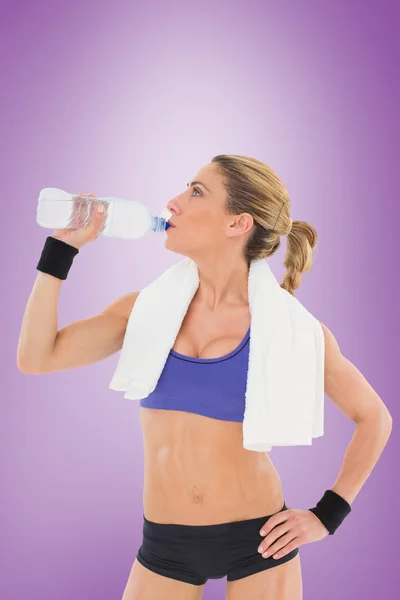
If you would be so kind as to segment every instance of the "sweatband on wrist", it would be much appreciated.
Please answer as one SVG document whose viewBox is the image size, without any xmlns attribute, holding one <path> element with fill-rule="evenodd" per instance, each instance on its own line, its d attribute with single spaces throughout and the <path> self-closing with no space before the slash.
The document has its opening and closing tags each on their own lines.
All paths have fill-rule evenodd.
<svg viewBox="0 0 400 600">
<path fill-rule="evenodd" d="M 351 505 L 341 496 L 332 490 L 328 489 L 324 494 L 315 507 L 308 509 L 316 515 L 327 529 L 330 535 L 332 535 L 343 521 L 347 515 L 351 512 Z"/>
<path fill-rule="evenodd" d="M 65 280 L 71 267 L 74 257 L 79 253 L 79 249 L 63 241 L 51 236 L 48 236 L 44 245 L 41 256 L 36 268 L 40 271 L 51 275 L 60 279 Z"/>
</svg>

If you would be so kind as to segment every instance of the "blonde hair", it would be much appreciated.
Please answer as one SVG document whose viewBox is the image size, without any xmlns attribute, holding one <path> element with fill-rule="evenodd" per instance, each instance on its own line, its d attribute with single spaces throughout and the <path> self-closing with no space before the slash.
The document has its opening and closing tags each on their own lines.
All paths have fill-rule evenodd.
<svg viewBox="0 0 400 600">
<path fill-rule="evenodd" d="M 290 217 L 290 201 L 286 187 L 271 168 L 259 160 L 245 156 L 220 154 L 212 158 L 211 162 L 217 164 L 218 171 L 222 174 L 227 193 L 226 208 L 229 214 L 240 214 L 246 211 L 253 216 L 254 222 L 253 230 L 243 251 L 249 267 L 252 260 L 266 258 L 273 255 L 281 245 L 281 236 L 288 235 L 287 246 L 284 261 L 287 271 L 280 285 L 294 296 L 294 290 L 299 287 L 303 273 L 311 269 L 312 265 L 312 251 L 317 242 L 317 232 L 311 225 L 303 221 L 293 221 Z"/>
</svg>

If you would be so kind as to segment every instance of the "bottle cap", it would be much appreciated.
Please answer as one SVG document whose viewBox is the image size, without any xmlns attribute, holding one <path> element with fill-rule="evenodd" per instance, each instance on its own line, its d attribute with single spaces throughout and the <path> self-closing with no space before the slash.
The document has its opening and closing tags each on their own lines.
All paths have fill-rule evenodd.
<svg viewBox="0 0 400 600">
<path fill-rule="evenodd" d="M 169 220 L 173 213 L 166 208 L 158 215 L 157 215 L 158 217 L 163 218 L 167 221 Z"/>
</svg>

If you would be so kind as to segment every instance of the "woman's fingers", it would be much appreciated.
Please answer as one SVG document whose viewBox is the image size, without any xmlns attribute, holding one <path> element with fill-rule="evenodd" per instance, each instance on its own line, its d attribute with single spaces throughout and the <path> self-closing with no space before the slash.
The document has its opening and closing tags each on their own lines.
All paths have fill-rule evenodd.
<svg viewBox="0 0 400 600">
<path fill-rule="evenodd" d="M 79 192 L 79 195 L 86 196 L 88 195 L 87 194 L 83 192 Z M 87 196 L 95 197 L 96 197 L 96 195 L 92 193 Z"/>
</svg>

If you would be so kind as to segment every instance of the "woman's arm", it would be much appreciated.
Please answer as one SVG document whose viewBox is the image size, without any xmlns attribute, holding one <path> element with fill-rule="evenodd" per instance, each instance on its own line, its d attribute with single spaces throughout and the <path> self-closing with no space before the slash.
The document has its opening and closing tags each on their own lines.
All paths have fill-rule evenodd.
<svg viewBox="0 0 400 600">
<path fill-rule="evenodd" d="M 39 272 L 28 300 L 22 322 L 17 351 L 17 365 L 20 371 L 27 374 L 42 374 L 85 366 L 104 359 L 120 350 L 122 346 L 129 317 L 139 292 L 131 292 L 111 302 L 100 314 L 71 323 L 58 330 L 58 304 L 62 280 L 45 273 Z"/>
<path fill-rule="evenodd" d="M 325 342 L 325 392 L 329 397 L 356 425 L 353 436 L 346 450 L 339 475 L 331 489 L 341 496 L 351 504 L 372 471 L 389 438 L 392 427 L 392 417 L 381 399 L 358 369 L 347 359 L 342 355 L 338 343 L 329 329 L 321 323 L 324 332 Z"/>
</svg>

